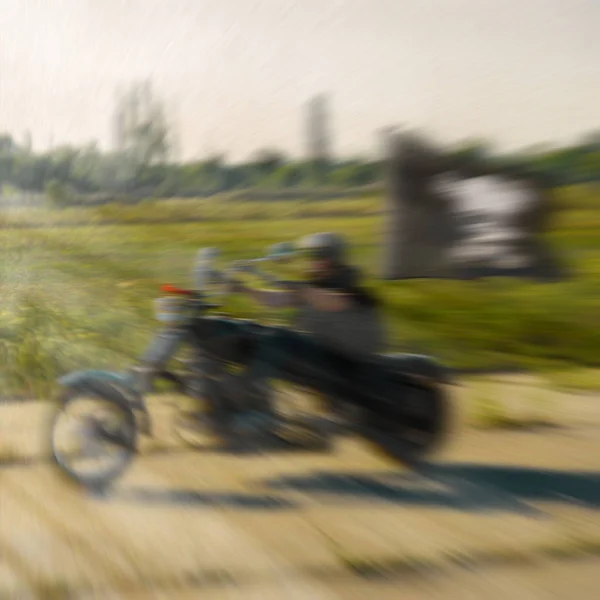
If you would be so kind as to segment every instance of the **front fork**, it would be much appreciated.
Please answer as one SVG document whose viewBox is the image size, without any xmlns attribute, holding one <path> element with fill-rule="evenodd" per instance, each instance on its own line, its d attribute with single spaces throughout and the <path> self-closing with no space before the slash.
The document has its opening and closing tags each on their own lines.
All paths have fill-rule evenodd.
<svg viewBox="0 0 600 600">
<path fill-rule="evenodd" d="M 203 400 L 218 396 L 217 389 L 220 378 L 220 369 L 218 364 L 201 354 L 195 345 L 192 345 L 193 354 L 190 362 L 185 370 L 187 374 L 182 377 L 166 370 L 167 365 L 173 358 L 187 340 L 188 335 L 186 327 L 165 327 L 156 334 L 134 371 L 138 390 L 144 395 L 155 391 L 154 383 L 157 378 L 170 381 L 178 386 L 180 392 L 197 400 Z"/>
<path fill-rule="evenodd" d="M 133 370 L 135 374 L 137 388 L 141 394 L 146 394 L 151 393 L 155 390 L 154 385 L 154 381 L 161 372 L 165 370 L 166 366 L 180 348 L 186 337 L 186 329 L 179 327 L 166 327 L 159 331 L 154 337 L 137 365 Z"/>
<path fill-rule="evenodd" d="M 165 327 L 156 334 L 140 361 L 139 365 L 133 369 L 136 381 L 136 387 L 142 395 L 155 392 L 154 382 L 157 378 L 166 379 L 181 379 L 173 383 L 178 384 L 181 392 L 193 398 L 208 403 L 208 412 L 217 428 L 227 428 L 228 423 L 236 414 L 249 408 L 247 396 L 251 393 L 247 388 L 248 383 L 242 376 L 228 372 L 227 367 L 219 361 L 202 355 L 192 343 L 194 354 L 192 358 L 191 372 L 188 377 L 182 379 L 165 370 L 167 365 L 187 339 L 187 329 L 183 327 Z M 269 403 L 266 398 L 259 402 L 251 402 L 259 412 L 268 412 Z"/>
</svg>

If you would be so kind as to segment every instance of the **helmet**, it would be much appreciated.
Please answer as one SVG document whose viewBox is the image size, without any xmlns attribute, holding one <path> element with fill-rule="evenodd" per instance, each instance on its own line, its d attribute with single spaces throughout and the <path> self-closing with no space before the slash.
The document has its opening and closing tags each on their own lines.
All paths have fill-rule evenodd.
<svg viewBox="0 0 600 600">
<path fill-rule="evenodd" d="M 306 252 L 312 257 L 318 259 L 329 259 L 341 265 L 345 261 L 347 249 L 347 245 L 345 240 L 341 235 L 331 232 L 323 232 L 306 236 L 300 240 L 298 245 L 300 249 Z"/>
</svg>

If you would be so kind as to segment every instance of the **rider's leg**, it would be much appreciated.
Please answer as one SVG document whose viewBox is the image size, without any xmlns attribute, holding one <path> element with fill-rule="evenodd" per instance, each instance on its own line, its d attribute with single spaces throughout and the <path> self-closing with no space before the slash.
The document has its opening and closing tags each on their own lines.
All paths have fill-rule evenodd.
<svg viewBox="0 0 600 600">
<path fill-rule="evenodd" d="M 293 335 L 287 335 L 291 333 L 284 329 L 274 329 L 266 332 L 257 338 L 257 343 L 251 360 L 246 370 L 245 378 L 248 383 L 251 395 L 255 398 L 262 398 L 270 396 L 268 386 L 270 380 L 275 379 L 285 363 L 289 356 L 302 353 L 303 340 L 299 340 Z"/>
<path fill-rule="evenodd" d="M 268 394 L 266 385 L 270 379 L 276 378 L 278 374 L 285 365 L 301 365 L 301 370 L 319 381 L 318 391 L 335 401 L 336 398 L 346 399 L 367 409 L 374 408 L 378 413 L 389 414 L 391 418 L 396 415 L 399 399 L 389 390 L 392 383 L 385 368 L 370 360 L 350 358 L 320 343 L 312 337 L 284 328 L 269 331 L 260 341 L 255 354 L 246 372 L 253 393 Z"/>
<path fill-rule="evenodd" d="M 285 365 L 299 365 L 300 371 L 319 381 L 319 392 L 332 397 L 338 397 L 350 394 L 353 388 L 351 382 L 354 371 L 354 362 L 326 347 L 311 337 L 285 328 L 269 331 L 259 342 L 256 352 L 247 370 L 248 380 L 254 390 L 264 389 L 269 379 L 275 378 Z"/>
</svg>

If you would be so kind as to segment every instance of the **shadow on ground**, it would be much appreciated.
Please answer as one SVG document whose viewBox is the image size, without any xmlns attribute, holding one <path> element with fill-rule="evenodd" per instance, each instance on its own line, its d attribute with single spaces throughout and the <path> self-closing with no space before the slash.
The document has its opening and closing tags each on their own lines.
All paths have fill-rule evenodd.
<svg viewBox="0 0 600 600">
<path fill-rule="evenodd" d="M 200 492 L 195 490 L 143 487 L 127 487 L 112 497 L 121 501 L 129 501 L 147 505 L 157 504 L 162 505 L 169 504 L 173 505 L 205 507 L 226 507 L 244 510 L 268 510 L 272 511 L 283 510 L 296 507 L 295 503 L 281 496 L 234 493 L 222 493 Z"/>
<path fill-rule="evenodd" d="M 450 508 L 474 512 L 483 511 L 502 511 L 533 512 L 527 502 L 545 502 L 577 505 L 596 509 L 600 508 L 600 472 L 575 472 L 495 465 L 459 463 L 440 465 L 430 469 L 424 476 L 389 473 L 350 473 L 320 472 L 299 476 L 282 476 L 261 482 L 269 489 L 280 492 L 300 492 L 324 501 L 341 501 L 345 502 L 376 501 L 399 504 Z"/>
<path fill-rule="evenodd" d="M 360 473 L 318 472 L 296 476 L 280 476 L 259 482 L 261 486 L 270 492 L 264 494 L 198 491 L 178 488 L 128 487 L 116 493 L 114 500 L 150 505 L 177 505 L 203 508 L 212 507 L 227 507 L 241 510 L 278 511 L 299 508 L 306 500 L 332 504 L 348 504 L 381 502 L 394 504 L 444 508 L 470 512 L 514 512 L 524 514 L 543 516 L 544 512 L 528 503 L 533 502 L 574 505 L 591 509 L 600 509 L 600 472 L 575 472 L 495 465 L 456 463 L 434 466 L 424 474 L 384 472 Z M 297 493 L 302 495 L 301 501 L 293 497 Z"/>
</svg>

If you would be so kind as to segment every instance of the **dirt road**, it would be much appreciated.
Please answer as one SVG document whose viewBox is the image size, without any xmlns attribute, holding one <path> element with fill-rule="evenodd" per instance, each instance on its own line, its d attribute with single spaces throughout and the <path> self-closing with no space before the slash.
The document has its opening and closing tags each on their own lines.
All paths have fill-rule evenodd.
<svg viewBox="0 0 600 600">
<path fill-rule="evenodd" d="M 536 432 L 461 432 L 425 477 L 406 473 L 369 452 L 358 441 L 344 440 L 333 455 L 276 455 L 240 458 L 176 448 L 164 429 L 159 445 L 148 446 L 108 497 L 93 498 L 64 482 L 44 459 L 41 441 L 49 406 L 39 403 L 0 406 L 0 532 L 0 599 L 111 598 L 269 598 L 278 599 L 391 598 L 571 598 L 598 599 L 600 537 L 600 403 L 584 399 L 572 407 L 565 428 Z"/>
</svg>

